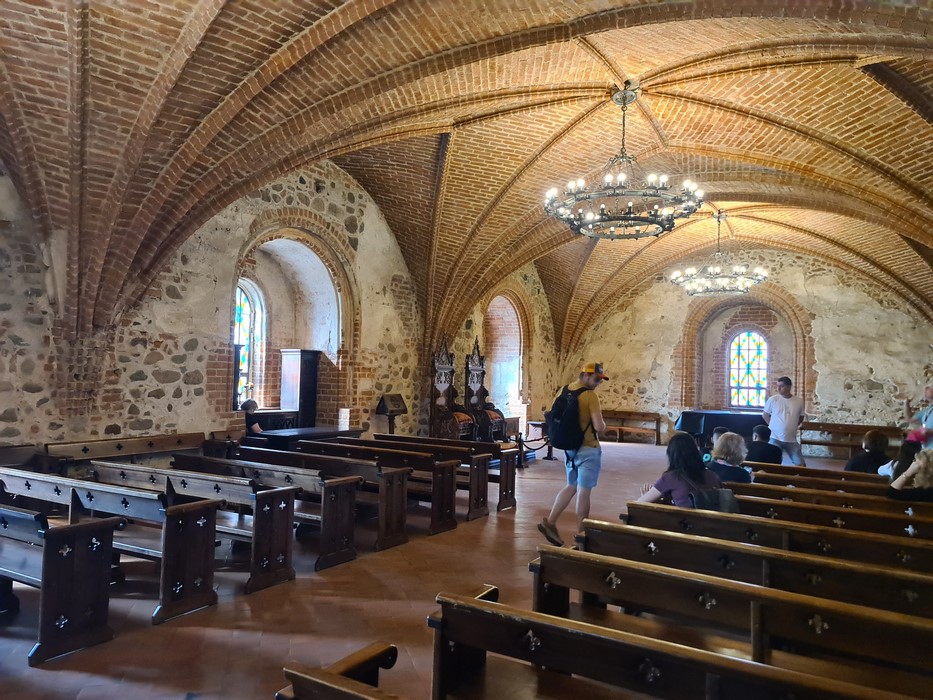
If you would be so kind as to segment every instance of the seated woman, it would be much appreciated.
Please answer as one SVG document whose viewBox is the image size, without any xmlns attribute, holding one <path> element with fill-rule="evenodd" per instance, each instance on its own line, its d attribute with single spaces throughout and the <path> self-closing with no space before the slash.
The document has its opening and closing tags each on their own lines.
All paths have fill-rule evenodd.
<svg viewBox="0 0 933 700">
<path fill-rule="evenodd" d="M 924 501 L 933 502 L 933 450 L 929 449 L 919 451 L 908 469 L 894 480 L 889 487 L 888 496 L 895 499 L 902 500 Z"/>
<path fill-rule="evenodd" d="M 744 438 L 740 435 L 733 432 L 725 432 L 716 442 L 711 453 L 713 459 L 705 465 L 713 472 L 724 482 L 751 483 L 751 478 L 749 471 L 739 465 L 746 459 L 747 449 Z"/>
<path fill-rule="evenodd" d="M 908 436 L 901 445 L 899 449 L 898 454 L 894 459 L 878 468 L 878 474 L 886 476 L 892 481 L 896 479 L 904 473 L 913 462 L 917 454 L 922 448 L 922 443 Z"/>
<path fill-rule="evenodd" d="M 668 496 L 675 506 L 693 508 L 693 501 L 690 496 L 697 491 L 698 487 L 717 488 L 721 485 L 719 477 L 704 466 L 702 456 L 692 435 L 682 432 L 676 432 L 671 438 L 667 447 L 668 468 L 654 484 L 645 484 L 642 490 L 642 494 L 638 501 L 643 502 L 656 502 Z"/>
<path fill-rule="evenodd" d="M 258 408 L 258 403 L 252 399 L 248 399 L 242 403 L 241 408 L 245 413 L 246 432 L 249 436 L 251 434 L 262 433 L 262 429 L 259 423 L 259 418 L 254 414 Z"/>
<path fill-rule="evenodd" d="M 845 467 L 845 471 L 868 473 L 878 473 L 878 468 L 889 461 L 886 451 L 888 447 L 888 439 L 881 431 L 869 430 L 864 436 L 862 442 L 863 451 L 851 458 Z"/>
</svg>

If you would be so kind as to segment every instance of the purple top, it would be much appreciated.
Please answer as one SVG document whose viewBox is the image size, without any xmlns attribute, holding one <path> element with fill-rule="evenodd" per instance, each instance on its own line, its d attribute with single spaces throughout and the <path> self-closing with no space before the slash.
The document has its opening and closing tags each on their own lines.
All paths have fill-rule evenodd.
<svg viewBox="0 0 933 700">
<path fill-rule="evenodd" d="M 675 506 L 692 508 L 693 504 L 689 497 L 692 488 L 674 471 L 665 471 L 653 486 L 665 496 L 669 496 Z M 722 485 L 718 476 L 708 468 L 703 470 L 703 485 L 709 487 L 718 487 Z"/>
</svg>

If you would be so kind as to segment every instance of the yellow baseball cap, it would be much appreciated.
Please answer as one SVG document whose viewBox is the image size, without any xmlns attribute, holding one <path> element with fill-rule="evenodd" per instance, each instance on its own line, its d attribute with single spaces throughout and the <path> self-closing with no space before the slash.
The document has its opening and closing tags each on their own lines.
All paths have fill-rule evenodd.
<svg viewBox="0 0 933 700">
<path fill-rule="evenodd" d="M 591 374 L 596 374 L 599 379 L 606 380 L 610 379 L 604 372 L 603 365 L 598 362 L 593 363 L 587 363 L 582 367 L 581 372 Z"/>
</svg>

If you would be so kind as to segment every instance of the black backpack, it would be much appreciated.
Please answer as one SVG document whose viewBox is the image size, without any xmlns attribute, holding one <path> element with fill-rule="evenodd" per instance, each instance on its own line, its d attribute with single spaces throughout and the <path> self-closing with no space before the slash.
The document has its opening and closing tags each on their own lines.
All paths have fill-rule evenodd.
<svg viewBox="0 0 933 700">
<path fill-rule="evenodd" d="M 585 429 L 580 429 L 579 418 L 579 395 L 588 390 L 586 386 L 574 391 L 570 391 L 568 386 L 564 386 L 561 392 L 555 400 L 550 411 L 546 416 L 549 441 L 553 447 L 564 450 L 576 450 L 583 444 Z"/>
</svg>

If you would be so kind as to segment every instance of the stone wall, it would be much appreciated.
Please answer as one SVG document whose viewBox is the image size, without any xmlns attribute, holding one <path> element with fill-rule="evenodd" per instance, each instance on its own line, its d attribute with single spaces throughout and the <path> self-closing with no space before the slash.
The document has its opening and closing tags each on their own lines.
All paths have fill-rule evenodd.
<svg viewBox="0 0 933 700">
<path fill-rule="evenodd" d="M 599 389 L 603 405 L 609 408 L 657 411 L 668 417 L 668 430 L 682 408 L 726 408 L 724 342 L 741 328 L 761 328 L 772 341 L 771 375 L 791 375 L 806 399 L 809 415 L 824 421 L 891 424 L 899 420 L 903 397 L 920 395 L 931 360 L 932 325 L 905 302 L 861 274 L 832 267 L 805 255 L 769 251 L 761 256 L 771 273 L 769 282 L 746 297 L 717 300 L 689 297 L 661 277 L 626 304 L 606 314 L 590 330 L 576 361 L 588 358 L 603 360 L 612 379 Z"/>
</svg>

